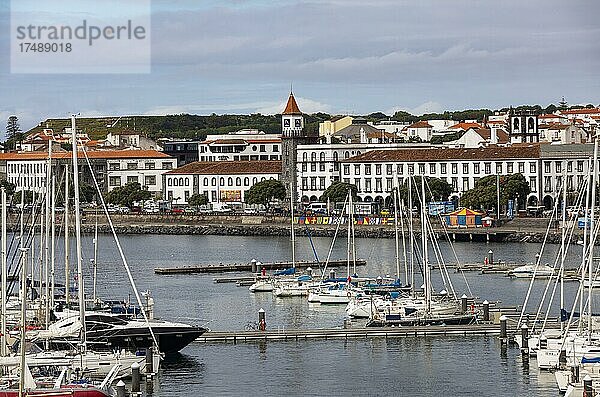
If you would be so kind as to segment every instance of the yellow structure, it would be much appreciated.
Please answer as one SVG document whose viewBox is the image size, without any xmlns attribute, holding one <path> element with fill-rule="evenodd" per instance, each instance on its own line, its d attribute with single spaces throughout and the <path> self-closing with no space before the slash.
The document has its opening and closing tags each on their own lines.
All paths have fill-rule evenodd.
<svg viewBox="0 0 600 397">
<path fill-rule="evenodd" d="M 330 120 L 320 123 L 319 124 L 319 137 L 330 137 L 340 130 L 352 124 L 353 117 L 349 116 L 336 116 Z"/>
</svg>

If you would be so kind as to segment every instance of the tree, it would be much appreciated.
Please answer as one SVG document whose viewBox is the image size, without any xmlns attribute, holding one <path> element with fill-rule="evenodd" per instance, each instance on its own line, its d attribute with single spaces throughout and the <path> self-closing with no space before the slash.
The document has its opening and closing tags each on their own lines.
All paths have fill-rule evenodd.
<svg viewBox="0 0 600 397">
<path fill-rule="evenodd" d="M 561 111 L 567 110 L 568 108 L 568 103 L 563 96 L 560 102 L 559 100 L 558 107 Z"/>
<path fill-rule="evenodd" d="M 286 196 L 286 188 L 279 180 L 269 179 L 257 183 L 250 188 L 245 195 L 246 203 L 251 204 L 261 204 L 268 208 L 269 202 L 275 199 L 284 200 Z"/>
<path fill-rule="evenodd" d="M 207 195 L 203 194 L 194 194 L 188 198 L 188 205 L 195 207 L 196 207 L 208 204 L 208 199 Z"/>
<path fill-rule="evenodd" d="M 79 196 L 80 202 L 89 203 L 95 200 L 96 194 L 96 188 L 91 185 L 84 182 L 79 182 Z M 74 196 L 74 188 L 71 184 L 69 194 L 72 199 Z"/>
<path fill-rule="evenodd" d="M 461 202 L 464 206 L 481 209 L 489 209 L 497 206 L 497 178 L 494 174 L 481 179 L 476 183 L 474 188 L 464 192 L 461 198 Z M 518 200 L 518 205 L 523 207 L 530 192 L 530 188 L 525 178 L 521 173 L 517 174 L 500 176 L 499 180 L 500 192 L 500 199 L 501 205 L 507 203 L 508 200 L 514 199 Z"/>
<path fill-rule="evenodd" d="M 436 201 L 447 201 L 453 190 L 451 185 L 447 182 L 441 179 L 433 177 L 425 177 L 425 202 Z M 399 187 L 399 195 L 401 199 L 408 203 L 409 189 L 409 183 L 413 183 L 411 187 L 412 191 L 411 195 L 412 201 L 411 207 L 420 207 L 421 183 L 421 176 L 413 176 L 411 182 L 407 179 L 402 186 Z"/>
<path fill-rule="evenodd" d="M 147 200 L 151 198 L 151 193 L 148 191 L 143 189 L 139 182 L 132 182 L 120 187 L 114 189 L 108 193 L 105 200 L 109 203 L 127 206 L 130 207 L 134 201 L 140 201 Z"/>
<path fill-rule="evenodd" d="M 349 191 L 353 192 L 352 193 L 352 198 L 355 202 L 358 201 L 358 191 L 357 187 L 353 184 L 341 182 L 334 182 L 326 189 L 320 199 L 321 202 L 327 202 L 328 200 L 332 203 L 337 203 L 345 201 Z"/>
<path fill-rule="evenodd" d="M 28 204 L 33 202 L 33 192 L 28 190 L 27 190 L 25 191 L 24 191 L 24 204 Z M 13 201 L 12 199 L 13 204 L 20 204 L 21 202 L 21 196 L 23 192 L 22 190 L 16 192 L 13 196 Z"/>
<path fill-rule="evenodd" d="M 6 131 L 6 149 L 14 149 L 16 146 L 16 142 L 19 142 L 23 140 L 24 136 L 22 132 L 18 120 L 18 116 L 13 115 L 8 118 L 7 122 Z"/>
<path fill-rule="evenodd" d="M 0 187 L 4 187 L 7 195 L 9 197 L 13 195 L 15 191 L 16 185 L 12 183 L 7 181 L 6 179 L 2 179 L 1 181 L 0 179 Z"/>
</svg>

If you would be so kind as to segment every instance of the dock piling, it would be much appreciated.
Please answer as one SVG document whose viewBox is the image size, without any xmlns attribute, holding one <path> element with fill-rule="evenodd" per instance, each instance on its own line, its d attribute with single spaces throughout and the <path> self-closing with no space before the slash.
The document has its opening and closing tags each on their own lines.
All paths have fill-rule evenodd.
<svg viewBox="0 0 600 397">
<path fill-rule="evenodd" d="M 139 393 L 140 391 L 140 365 L 136 362 L 135 362 L 131 365 L 132 377 L 132 381 L 131 392 L 134 393 Z"/>
<path fill-rule="evenodd" d="M 468 298 L 464 293 L 461 297 L 461 313 L 464 314 L 467 312 L 467 300 Z"/>
<path fill-rule="evenodd" d="M 145 355 L 146 361 L 146 375 L 150 375 L 154 374 L 153 361 L 153 348 L 149 346 L 146 350 L 146 357 Z"/>
<path fill-rule="evenodd" d="M 524 323 L 521 328 L 521 341 L 522 339 L 521 346 L 521 353 L 523 357 L 528 357 L 529 353 L 528 342 L 528 326 Z"/>
<path fill-rule="evenodd" d="M 592 379 L 588 373 L 583 379 L 584 392 L 584 396 L 593 396 Z"/>
<path fill-rule="evenodd" d="M 117 397 L 126 397 L 125 383 L 121 380 L 117 383 L 116 387 Z"/>
<path fill-rule="evenodd" d="M 505 316 L 503 314 L 500 318 L 500 336 L 501 344 L 506 344 L 507 342 L 507 319 L 509 319 Z"/>
<path fill-rule="evenodd" d="M 488 322 L 490 321 L 489 302 L 486 300 L 484 300 L 483 303 L 483 321 Z"/>
<path fill-rule="evenodd" d="M 488 252 L 488 264 L 489 266 L 493 266 L 494 262 L 494 255 L 493 250 L 490 249 Z"/>
<path fill-rule="evenodd" d="M 258 322 L 260 331 L 265 331 L 266 329 L 266 315 L 264 309 L 261 308 L 258 312 Z"/>
</svg>

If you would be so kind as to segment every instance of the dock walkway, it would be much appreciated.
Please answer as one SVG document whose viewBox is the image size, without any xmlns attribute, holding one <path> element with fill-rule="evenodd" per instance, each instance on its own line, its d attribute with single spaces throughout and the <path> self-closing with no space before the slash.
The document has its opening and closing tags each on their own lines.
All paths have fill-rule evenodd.
<svg viewBox="0 0 600 397">
<path fill-rule="evenodd" d="M 221 263 L 219 264 L 206 264 L 175 267 L 158 267 L 153 270 L 157 274 L 180 274 L 209 273 L 233 272 L 240 271 L 253 271 L 252 267 L 252 263 L 243 263 L 225 264 Z M 268 270 L 280 270 L 292 267 L 292 262 L 262 262 L 259 266 Z M 313 261 L 298 261 L 294 263 L 296 268 L 305 268 L 312 267 L 317 268 L 324 265 Z M 328 262 L 328 267 L 343 267 L 347 266 L 347 260 L 336 260 Z M 366 266 L 366 260 L 356 259 L 356 266 Z M 260 269 L 255 270 L 260 271 Z"/>
</svg>

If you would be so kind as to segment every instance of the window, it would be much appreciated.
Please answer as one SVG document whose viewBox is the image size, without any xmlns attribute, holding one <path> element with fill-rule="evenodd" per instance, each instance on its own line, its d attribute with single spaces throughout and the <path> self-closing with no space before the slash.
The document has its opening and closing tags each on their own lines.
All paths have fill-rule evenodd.
<svg viewBox="0 0 600 397">
<path fill-rule="evenodd" d="M 319 177 L 319 189 L 321 190 L 325 190 L 325 177 Z"/>
<path fill-rule="evenodd" d="M 469 164 L 467 163 L 463 163 L 462 167 L 463 169 L 463 174 L 469 174 Z"/>
<path fill-rule="evenodd" d="M 138 181 L 138 176 L 127 176 L 127 183 L 137 183 Z"/>
<path fill-rule="evenodd" d="M 375 183 L 376 181 L 376 186 L 375 188 L 376 192 L 382 192 L 382 179 L 380 178 L 376 178 Z"/>
<path fill-rule="evenodd" d="M 145 165 L 145 169 L 147 169 L 151 170 L 155 169 L 155 163 L 153 162 L 146 162 Z"/>
<path fill-rule="evenodd" d="M 502 174 L 503 166 L 502 168 L 502 163 L 496 163 L 496 173 L 497 175 L 501 175 Z"/>
<path fill-rule="evenodd" d="M 398 164 L 397 167 L 397 173 L 399 174 L 403 174 L 403 164 Z"/>
<path fill-rule="evenodd" d="M 250 178 L 246 177 L 244 179 L 244 186 L 249 186 L 249 179 Z"/>
<path fill-rule="evenodd" d="M 550 163 L 549 161 L 545 161 L 544 164 L 544 171 L 545 173 L 549 173 L 551 172 L 550 167 Z"/>
<path fill-rule="evenodd" d="M 361 189 L 361 179 L 357 178 L 354 179 L 354 184 L 357 188 L 357 189 L 360 193 Z"/>
<path fill-rule="evenodd" d="M 571 166 L 573 165 L 572 162 L 573 161 L 568 161 L 567 164 L 567 172 L 570 172 L 568 173 L 572 172 L 573 167 Z"/>
<path fill-rule="evenodd" d="M 127 169 L 130 170 L 134 170 L 138 169 L 138 164 L 136 163 L 127 163 Z"/>
<path fill-rule="evenodd" d="M 319 163 L 319 170 L 322 172 L 324 172 L 326 168 L 326 164 L 324 163 Z"/>
<path fill-rule="evenodd" d="M 307 190 L 308 188 L 308 179 L 307 177 L 303 177 L 301 178 L 302 182 L 302 190 Z"/>
<path fill-rule="evenodd" d="M 544 179 L 544 192 L 551 192 L 552 190 L 552 180 L 551 176 L 545 176 Z"/>
<path fill-rule="evenodd" d="M 381 175 L 382 169 L 381 164 L 377 164 L 376 163 L 375 168 L 376 175 Z"/>
<path fill-rule="evenodd" d="M 458 164 L 456 163 L 452 163 L 451 166 L 451 170 L 452 174 L 457 174 L 458 172 Z"/>
<path fill-rule="evenodd" d="M 436 172 L 436 164 L 434 163 L 430 163 L 430 174 L 435 174 Z"/>
<path fill-rule="evenodd" d="M 420 175 L 424 175 L 425 173 L 425 164 L 423 163 L 419 163 L 419 173 Z"/>
<path fill-rule="evenodd" d="M 369 179 L 365 179 L 365 192 L 369 193 L 370 191 L 371 193 L 371 180 Z"/>
<path fill-rule="evenodd" d="M 370 164 L 366 164 L 365 167 L 365 175 L 371 175 L 371 166 Z"/>
<path fill-rule="evenodd" d="M 235 185 L 237 186 L 241 186 L 241 181 L 242 181 L 240 177 L 236 177 L 235 181 Z"/>
<path fill-rule="evenodd" d="M 387 166 L 386 164 L 386 173 L 387 175 L 391 175 L 393 171 L 393 167 L 392 164 L 388 164 Z"/>
<path fill-rule="evenodd" d="M 446 174 L 447 172 L 447 164 L 445 163 L 441 163 L 440 166 L 440 170 L 441 174 Z"/>
<path fill-rule="evenodd" d="M 354 165 L 354 174 L 356 175 L 360 175 L 360 165 Z"/>
<path fill-rule="evenodd" d="M 259 151 L 262 152 L 266 152 L 266 145 L 262 144 L 260 145 L 259 146 Z"/>
<path fill-rule="evenodd" d="M 583 172 L 584 161 L 579 160 L 578 162 L 577 160 L 577 172 Z"/>
<path fill-rule="evenodd" d="M 109 163 L 109 170 L 120 170 L 120 163 Z"/>
<path fill-rule="evenodd" d="M 148 175 L 144 177 L 144 185 L 151 186 L 157 185 L 156 184 L 156 176 L 153 175 L 149 176 Z"/>
<path fill-rule="evenodd" d="M 310 170 L 311 168 L 311 172 L 316 172 L 316 165 L 318 165 L 314 162 L 309 165 L 311 165 Z"/>
<path fill-rule="evenodd" d="M 391 192 L 393 188 L 393 179 L 391 178 L 386 178 L 386 191 Z"/>
<path fill-rule="evenodd" d="M 480 164 L 478 163 L 474 163 L 473 169 L 474 167 L 474 172 L 475 174 L 479 174 L 480 172 Z"/>
<path fill-rule="evenodd" d="M 414 173 L 414 164 L 409 164 L 408 167 L 408 171 L 409 175 L 413 175 Z"/>
<path fill-rule="evenodd" d="M 120 186 L 121 184 L 121 177 L 119 176 L 110 176 L 109 179 L 109 185 L 112 186 Z M 169 181 L 170 183 L 170 178 Z"/>
<path fill-rule="evenodd" d="M 273 145 L 273 150 L 271 151 L 275 152 L 279 152 L 279 146 L 277 145 Z"/>
<path fill-rule="evenodd" d="M 343 169 L 344 176 L 345 175 L 349 175 L 350 173 L 350 165 L 346 164 L 344 164 Z"/>
<path fill-rule="evenodd" d="M 468 190 L 469 190 L 469 178 L 467 177 L 463 177 L 463 182 L 462 191 L 464 192 Z"/>
<path fill-rule="evenodd" d="M 487 162 L 485 163 L 484 164 L 484 173 L 488 175 L 491 174 L 491 163 Z"/>
<path fill-rule="evenodd" d="M 162 165 L 162 169 L 172 169 L 172 164 L 173 166 L 172 162 L 163 162 Z"/>
<path fill-rule="evenodd" d="M 307 172 L 307 163 L 302 163 L 301 168 L 302 172 Z"/>
<path fill-rule="evenodd" d="M 305 163 L 308 159 L 308 155 L 307 152 L 304 152 L 302 156 L 302 159 Z"/>
<path fill-rule="evenodd" d="M 508 162 L 507 165 L 507 173 L 509 174 L 513 174 L 514 170 L 513 169 L 513 164 L 512 162 Z"/>
<path fill-rule="evenodd" d="M 555 167 L 556 173 L 561 173 L 562 171 L 562 162 L 560 161 L 556 161 L 555 163 Z"/>
<path fill-rule="evenodd" d="M 316 190 L 316 177 L 311 177 L 310 180 L 310 189 L 312 190 Z"/>
<path fill-rule="evenodd" d="M 534 162 L 530 162 L 530 173 L 536 173 L 536 163 Z"/>
<path fill-rule="evenodd" d="M 232 177 L 228 177 L 227 182 L 227 186 L 233 186 L 233 179 Z"/>
<path fill-rule="evenodd" d="M 203 186 L 208 186 L 209 184 L 209 179 L 207 178 L 203 178 Z"/>
<path fill-rule="evenodd" d="M 456 177 L 452 177 L 452 185 L 453 191 L 458 191 L 458 178 Z"/>
<path fill-rule="evenodd" d="M 525 171 L 525 163 L 523 162 L 519 162 L 518 165 L 518 172 L 520 173 L 524 173 Z"/>
<path fill-rule="evenodd" d="M 319 161 L 321 162 L 325 162 L 325 153 L 323 152 L 321 152 L 319 156 Z"/>
</svg>

